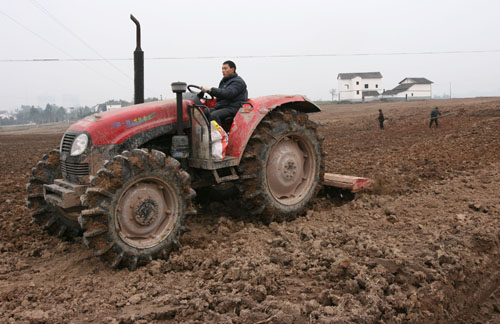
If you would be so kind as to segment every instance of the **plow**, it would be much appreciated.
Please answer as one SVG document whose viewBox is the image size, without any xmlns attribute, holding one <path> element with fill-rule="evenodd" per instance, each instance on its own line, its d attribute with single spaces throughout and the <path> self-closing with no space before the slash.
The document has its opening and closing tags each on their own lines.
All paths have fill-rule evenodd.
<svg viewBox="0 0 500 324">
<path fill-rule="evenodd" d="M 337 174 L 329 173 L 325 173 L 322 184 L 326 186 L 332 187 L 348 191 L 355 194 L 356 193 L 371 191 L 373 186 L 373 180 L 367 178 Z"/>
</svg>

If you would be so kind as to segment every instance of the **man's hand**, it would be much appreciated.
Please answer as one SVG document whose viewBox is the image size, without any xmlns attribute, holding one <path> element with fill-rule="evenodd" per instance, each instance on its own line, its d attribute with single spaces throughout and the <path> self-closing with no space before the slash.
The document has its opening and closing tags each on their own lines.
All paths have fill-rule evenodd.
<svg viewBox="0 0 500 324">
<path fill-rule="evenodd" d="M 211 89 L 212 88 L 206 88 L 208 87 L 201 86 L 201 91 L 207 93 L 209 93 Z"/>
</svg>

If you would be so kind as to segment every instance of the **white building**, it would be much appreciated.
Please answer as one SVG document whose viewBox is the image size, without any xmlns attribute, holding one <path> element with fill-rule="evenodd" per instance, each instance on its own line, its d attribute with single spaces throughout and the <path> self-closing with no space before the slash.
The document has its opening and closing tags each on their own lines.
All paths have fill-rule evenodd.
<svg viewBox="0 0 500 324">
<path fill-rule="evenodd" d="M 107 111 L 120 108 L 122 107 L 121 104 L 108 104 L 107 103 L 106 108 Z"/>
<path fill-rule="evenodd" d="M 432 84 L 433 82 L 425 78 L 408 77 L 400 81 L 398 86 L 391 90 L 386 91 L 382 94 L 382 98 L 388 100 L 415 100 L 432 99 Z"/>
<path fill-rule="evenodd" d="M 362 72 L 360 73 L 339 73 L 337 78 L 338 80 L 338 91 L 339 101 L 367 101 L 378 100 L 382 90 L 382 76 L 380 72 Z"/>
<path fill-rule="evenodd" d="M 0 111 L 0 119 L 8 119 L 15 116 L 12 115 L 12 114 L 7 111 Z"/>
</svg>

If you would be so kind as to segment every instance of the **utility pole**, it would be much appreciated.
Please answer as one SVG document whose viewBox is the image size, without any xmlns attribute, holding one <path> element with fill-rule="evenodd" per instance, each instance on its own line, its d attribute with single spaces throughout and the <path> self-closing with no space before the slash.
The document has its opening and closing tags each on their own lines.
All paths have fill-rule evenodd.
<svg viewBox="0 0 500 324">
<path fill-rule="evenodd" d="M 449 99 L 451 99 L 451 81 L 449 84 Z"/>
</svg>

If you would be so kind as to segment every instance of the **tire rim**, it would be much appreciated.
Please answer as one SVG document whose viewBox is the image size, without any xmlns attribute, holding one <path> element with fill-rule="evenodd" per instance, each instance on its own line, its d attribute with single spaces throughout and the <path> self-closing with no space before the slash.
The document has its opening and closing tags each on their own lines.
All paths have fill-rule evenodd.
<svg viewBox="0 0 500 324">
<path fill-rule="evenodd" d="M 133 247 L 143 249 L 153 247 L 165 240 L 172 231 L 176 223 L 178 217 L 179 205 L 176 192 L 169 184 L 160 179 L 151 177 L 153 178 L 143 178 L 128 185 L 121 195 L 115 209 L 115 223 L 119 236 L 124 242 Z"/>
<path fill-rule="evenodd" d="M 314 176 L 316 168 L 316 161 L 313 147 L 311 143 L 298 136 L 291 135 L 282 138 L 273 147 L 268 158 L 266 174 L 268 188 L 275 199 L 280 203 L 286 205 L 293 205 L 301 202 L 308 193 L 313 189 L 314 183 Z"/>
</svg>

